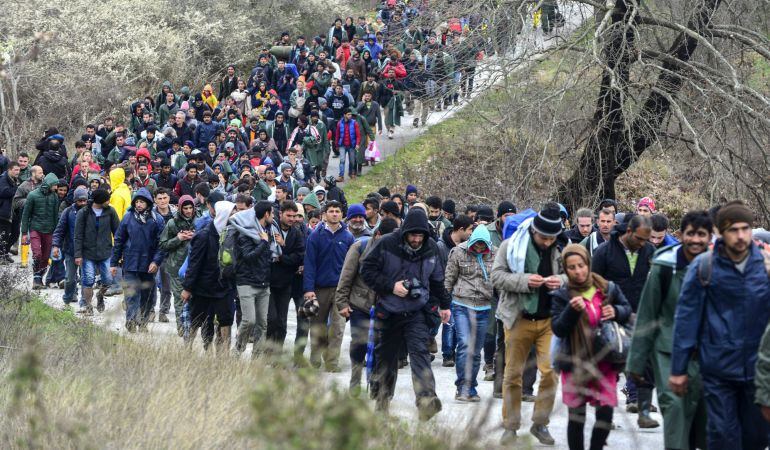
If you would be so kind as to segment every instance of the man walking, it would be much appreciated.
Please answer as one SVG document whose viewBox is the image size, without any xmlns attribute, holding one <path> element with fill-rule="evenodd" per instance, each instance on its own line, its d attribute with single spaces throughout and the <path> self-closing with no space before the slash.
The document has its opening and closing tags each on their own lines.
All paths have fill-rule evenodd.
<svg viewBox="0 0 770 450">
<path fill-rule="evenodd" d="M 53 173 L 46 175 L 40 186 L 30 193 L 25 202 L 21 222 L 22 245 L 29 244 L 32 253 L 34 270 L 33 289 L 39 290 L 45 288 L 42 281 L 48 266 L 49 257 L 51 253 L 52 237 L 58 220 L 60 199 L 55 189 L 58 179 Z"/>
</svg>

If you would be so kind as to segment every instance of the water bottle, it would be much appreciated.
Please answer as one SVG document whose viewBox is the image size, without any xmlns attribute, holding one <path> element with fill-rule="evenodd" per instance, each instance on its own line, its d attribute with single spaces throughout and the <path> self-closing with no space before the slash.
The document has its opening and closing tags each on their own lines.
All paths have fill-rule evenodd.
<svg viewBox="0 0 770 450">
<path fill-rule="evenodd" d="M 183 308 L 180 319 L 181 319 L 183 331 L 183 337 L 185 341 L 189 340 L 191 327 L 191 323 L 189 302 L 185 302 Z"/>
</svg>

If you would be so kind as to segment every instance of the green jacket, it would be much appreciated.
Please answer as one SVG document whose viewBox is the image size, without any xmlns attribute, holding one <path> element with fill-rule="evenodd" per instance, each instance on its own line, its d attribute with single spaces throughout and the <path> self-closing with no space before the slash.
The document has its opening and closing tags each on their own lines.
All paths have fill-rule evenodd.
<svg viewBox="0 0 770 450">
<path fill-rule="evenodd" d="M 654 351 L 660 351 L 671 354 L 673 345 L 672 339 L 675 309 L 686 271 L 686 266 L 677 268 L 677 251 L 682 246 L 678 244 L 660 249 L 653 257 L 651 269 L 641 294 L 633 337 L 626 368 L 628 372 L 640 374 L 644 374 Z"/>
<path fill-rule="evenodd" d="M 328 133 L 326 125 L 319 119 L 318 122 L 314 124 L 311 123 L 311 126 L 315 127 L 320 137 L 320 143 L 312 146 L 308 145 L 304 147 L 304 153 L 312 167 L 318 167 L 322 165 L 325 157 L 331 150 L 328 138 Z"/>
<path fill-rule="evenodd" d="M 501 231 L 497 229 L 498 220 L 496 220 L 491 223 L 487 224 L 486 227 L 489 232 L 492 245 L 496 247 L 499 247 L 503 240 Z"/>
<path fill-rule="evenodd" d="M 196 217 L 189 219 L 184 218 L 180 210 L 165 226 L 161 234 L 159 248 L 167 254 L 164 260 L 164 265 L 167 273 L 176 276 L 187 255 L 189 245 L 191 241 L 182 241 L 177 236 L 178 232 L 185 230 L 194 230 L 194 221 Z"/>
<path fill-rule="evenodd" d="M 770 406 L 770 324 L 766 329 L 761 341 L 759 350 L 755 376 L 755 385 L 756 389 L 755 396 L 755 400 L 757 404 L 765 406 Z"/>
<path fill-rule="evenodd" d="M 270 188 L 263 180 L 258 178 L 255 186 L 251 194 L 253 198 L 255 203 L 263 200 L 267 200 L 270 195 L 272 194 L 272 190 Z"/>
<path fill-rule="evenodd" d="M 52 234 L 58 222 L 59 214 L 59 205 L 60 201 L 58 195 L 51 188 L 58 183 L 58 178 L 52 172 L 45 176 L 40 186 L 29 194 L 23 209 L 21 224 L 21 234 L 27 234 L 31 231 L 35 231 L 46 234 Z"/>
</svg>

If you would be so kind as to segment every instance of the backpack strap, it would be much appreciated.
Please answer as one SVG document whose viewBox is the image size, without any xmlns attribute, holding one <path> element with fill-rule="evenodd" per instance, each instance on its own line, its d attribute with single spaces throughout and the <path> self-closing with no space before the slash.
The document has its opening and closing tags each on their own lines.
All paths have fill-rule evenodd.
<svg viewBox="0 0 770 450">
<path fill-rule="evenodd" d="M 358 250 L 359 254 L 359 258 L 362 255 L 371 237 L 369 236 L 362 236 L 357 239 L 358 240 L 356 241 L 360 243 Z"/>
<path fill-rule="evenodd" d="M 712 272 L 714 253 L 713 255 L 713 250 L 706 251 L 706 255 L 700 262 L 698 268 L 698 279 L 703 287 L 708 287 L 710 283 Z"/>
</svg>

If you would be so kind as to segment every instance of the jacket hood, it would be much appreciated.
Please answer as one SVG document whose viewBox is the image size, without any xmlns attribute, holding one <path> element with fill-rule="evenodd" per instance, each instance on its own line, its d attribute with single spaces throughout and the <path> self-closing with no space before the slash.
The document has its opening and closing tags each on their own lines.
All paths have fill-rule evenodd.
<svg viewBox="0 0 770 450">
<path fill-rule="evenodd" d="M 321 207 L 319 202 L 314 192 L 310 194 L 306 195 L 304 199 L 303 200 L 302 205 L 309 205 L 315 207 L 316 209 L 320 209 Z"/>
<path fill-rule="evenodd" d="M 48 173 L 44 178 L 39 188 L 44 192 L 48 192 L 51 188 L 56 185 L 59 181 L 58 177 L 52 173 Z"/>
<path fill-rule="evenodd" d="M 403 222 L 401 229 L 402 237 L 409 233 L 423 233 L 426 237 L 430 235 L 430 225 L 426 214 L 421 208 L 414 208 L 409 210 L 407 215 Z"/>
<path fill-rule="evenodd" d="M 256 241 L 260 241 L 259 231 L 255 212 L 253 208 L 248 209 L 237 213 L 230 218 L 230 224 L 232 225 L 241 233 Z"/>
<path fill-rule="evenodd" d="M 136 156 L 137 158 L 142 157 L 146 158 L 148 161 L 152 161 L 148 149 L 143 147 L 144 148 L 141 148 L 137 151 Z"/>
<path fill-rule="evenodd" d="M 116 168 L 111 170 L 109 174 L 110 180 L 110 186 L 113 193 L 120 185 L 124 183 L 125 179 L 125 171 L 121 168 Z"/>
<path fill-rule="evenodd" d="M 230 218 L 230 214 L 235 206 L 235 204 L 228 201 L 223 200 L 215 203 L 215 209 L 216 215 L 214 219 L 214 224 L 217 232 L 221 233 L 224 229 L 228 222 Z"/>
<path fill-rule="evenodd" d="M 209 94 L 213 94 L 213 89 L 211 85 L 210 84 L 206 84 L 203 89 L 203 92 L 208 92 Z"/>
<path fill-rule="evenodd" d="M 179 210 L 181 210 L 185 203 L 192 203 L 194 206 L 194 199 L 189 195 L 183 195 L 179 198 L 177 206 Z"/>
<path fill-rule="evenodd" d="M 148 208 L 153 208 L 153 198 L 150 192 L 147 188 L 143 187 L 136 191 L 136 193 L 132 196 L 131 205 L 132 209 L 136 200 L 140 198 L 148 202 Z"/>
<path fill-rule="evenodd" d="M 488 250 L 492 250 L 492 244 L 490 234 L 488 229 L 484 226 L 480 226 L 475 228 L 467 244 L 467 248 L 471 249 L 476 242 L 482 242 L 486 245 Z"/>
<path fill-rule="evenodd" d="M 675 268 L 677 264 L 677 252 L 681 245 L 680 243 L 676 245 L 668 246 L 662 248 L 657 251 L 653 257 L 653 264 L 656 264 L 665 266 Z"/>
<path fill-rule="evenodd" d="M 162 87 L 167 87 L 172 90 L 173 90 L 173 86 L 171 82 L 168 80 L 167 80 L 162 83 Z"/>
</svg>

